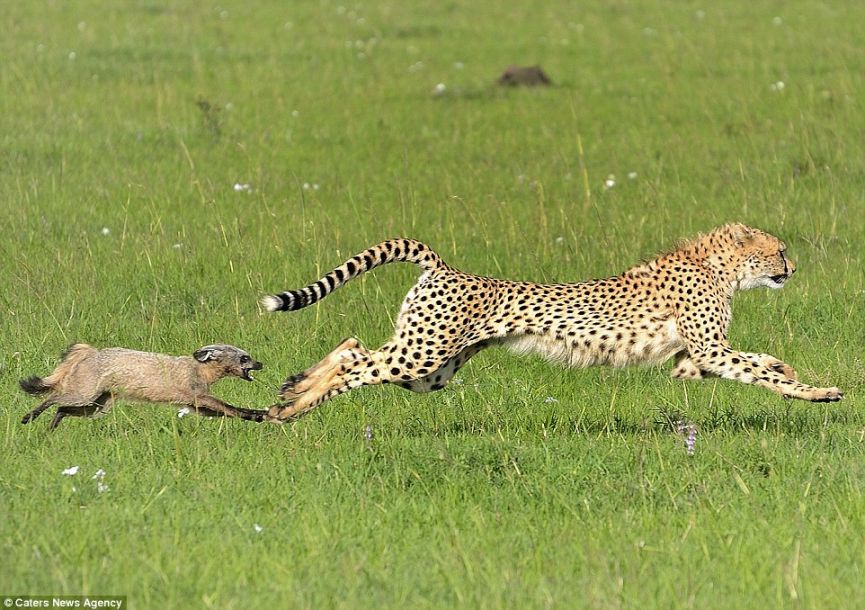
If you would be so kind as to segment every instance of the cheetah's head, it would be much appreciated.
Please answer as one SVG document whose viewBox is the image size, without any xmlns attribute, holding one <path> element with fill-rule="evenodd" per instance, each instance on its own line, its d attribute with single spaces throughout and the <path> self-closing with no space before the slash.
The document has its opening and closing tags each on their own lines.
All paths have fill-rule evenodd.
<svg viewBox="0 0 865 610">
<path fill-rule="evenodd" d="M 786 256 L 786 246 L 780 239 L 765 232 L 740 224 L 728 226 L 736 247 L 739 261 L 737 272 L 738 288 L 744 290 L 760 287 L 766 287 L 776 289 L 782 288 L 784 284 L 796 270 L 796 264 Z"/>
</svg>

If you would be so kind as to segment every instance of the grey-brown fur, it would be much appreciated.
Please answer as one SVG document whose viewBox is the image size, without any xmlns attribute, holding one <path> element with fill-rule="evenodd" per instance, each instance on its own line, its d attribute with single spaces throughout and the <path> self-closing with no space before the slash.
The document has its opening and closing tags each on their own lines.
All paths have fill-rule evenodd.
<svg viewBox="0 0 865 610">
<path fill-rule="evenodd" d="M 265 411 L 233 407 L 210 394 L 210 386 L 221 378 L 233 376 L 252 381 L 250 372 L 264 368 L 262 364 L 251 358 L 247 352 L 231 345 L 219 344 L 204 346 L 189 356 L 174 356 L 116 348 L 97 349 L 85 344 L 74 344 L 62 357 L 62 361 L 50 375 L 44 378 L 33 376 L 20 381 L 21 389 L 31 394 L 48 394 L 47 399 L 23 418 L 22 423 L 27 424 L 51 406 L 58 406 L 57 412 L 49 427 L 55 429 L 65 416 L 98 417 L 109 411 L 115 398 L 119 397 L 134 400 L 188 406 L 200 415 L 240 417 L 247 420 L 262 421 Z"/>
<path fill-rule="evenodd" d="M 531 66 L 520 66 L 512 65 L 505 69 L 496 82 L 503 86 L 548 86 L 553 83 L 549 77 L 539 65 Z"/>
</svg>

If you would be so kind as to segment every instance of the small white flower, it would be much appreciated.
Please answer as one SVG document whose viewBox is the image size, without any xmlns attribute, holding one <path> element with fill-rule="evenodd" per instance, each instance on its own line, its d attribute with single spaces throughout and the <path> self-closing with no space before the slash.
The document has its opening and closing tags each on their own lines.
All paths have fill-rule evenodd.
<svg viewBox="0 0 865 610">
<path fill-rule="evenodd" d="M 445 84 L 443 83 L 439 83 L 434 87 L 433 91 L 433 95 L 438 96 L 443 95 L 445 92 L 447 88 Z"/>
<path fill-rule="evenodd" d="M 782 91 L 785 87 L 785 85 L 783 81 L 779 81 L 770 85 L 770 89 L 773 91 Z"/>
<path fill-rule="evenodd" d="M 104 227 L 101 229 L 101 233 L 104 237 L 105 236 L 109 235 L 111 231 L 110 230 L 108 227 Z"/>
<path fill-rule="evenodd" d="M 555 242 L 557 245 L 561 245 L 565 243 L 565 238 L 560 236 L 555 238 Z"/>
<path fill-rule="evenodd" d="M 629 172 L 627 176 L 629 180 L 635 180 L 638 176 L 637 172 L 632 172 Z"/>
<path fill-rule="evenodd" d="M 773 25 L 778 26 L 782 25 L 783 21 L 781 17 L 777 16 L 772 18 L 772 23 Z"/>
<path fill-rule="evenodd" d="M 224 20 L 228 18 L 229 14 L 228 11 L 224 10 L 223 9 L 220 13 L 220 18 Z"/>
<path fill-rule="evenodd" d="M 91 478 L 91 480 L 100 480 L 100 481 L 105 477 L 106 473 L 103 469 L 99 468 L 96 472 Z"/>
<path fill-rule="evenodd" d="M 291 112 L 291 116 L 294 118 L 300 117 L 299 116 L 300 114 L 298 110 L 294 110 Z"/>
<path fill-rule="evenodd" d="M 182 243 L 176 243 L 172 245 L 173 250 L 174 249 L 180 249 L 184 246 L 183 245 Z"/>
<path fill-rule="evenodd" d="M 13 358 L 17 358 L 16 359 L 21 357 L 21 352 L 15 351 L 12 355 Z"/>
<path fill-rule="evenodd" d="M 184 407 L 178 410 L 178 418 L 182 418 L 190 413 L 190 409 L 188 407 Z"/>
<path fill-rule="evenodd" d="M 305 190 L 309 190 L 311 186 L 308 182 L 304 182 L 302 186 L 303 189 Z"/>
<path fill-rule="evenodd" d="M 225 104 L 225 110 L 231 112 L 234 108 L 234 107 L 233 103 L 229 102 Z"/>
<path fill-rule="evenodd" d="M 314 191 L 318 191 L 320 189 L 320 185 L 318 183 L 314 183 L 313 185 L 312 183 L 312 188 Z"/>
<path fill-rule="evenodd" d="M 289 30 L 287 29 L 292 29 L 294 26 L 293 22 L 289 21 L 284 23 L 284 29 Z"/>
<path fill-rule="evenodd" d="M 87 27 L 87 23 L 83 21 L 80 21 L 77 25 L 78 30 L 83 32 Z"/>
<path fill-rule="evenodd" d="M 62 471 L 62 475 L 68 476 L 72 476 L 76 475 L 79 470 L 79 466 L 73 466 Z"/>
<path fill-rule="evenodd" d="M 109 490 L 109 486 L 105 484 L 100 481 L 97 484 L 97 489 L 98 493 L 103 493 Z"/>
<path fill-rule="evenodd" d="M 545 403 L 552 404 L 560 402 L 555 398 L 551 396 L 547 396 L 544 401 Z"/>
<path fill-rule="evenodd" d="M 77 55 L 75 51 L 71 51 L 68 55 L 68 59 L 71 61 L 73 61 L 76 59 Z"/>
<path fill-rule="evenodd" d="M 459 61 L 453 64 L 453 67 L 458 70 L 462 70 L 464 67 L 464 63 Z"/>
<path fill-rule="evenodd" d="M 263 529 L 263 527 L 256 523 L 256 524 L 253 525 L 253 528 L 256 533 L 260 533 Z"/>
<path fill-rule="evenodd" d="M 706 14 L 705 11 L 701 10 L 697 10 L 695 14 L 696 14 L 697 19 L 701 20 L 705 18 Z"/>
<path fill-rule="evenodd" d="M 604 188 L 608 190 L 608 189 L 612 189 L 616 184 L 615 175 L 611 174 L 607 177 L 607 178 L 604 183 Z"/>
</svg>

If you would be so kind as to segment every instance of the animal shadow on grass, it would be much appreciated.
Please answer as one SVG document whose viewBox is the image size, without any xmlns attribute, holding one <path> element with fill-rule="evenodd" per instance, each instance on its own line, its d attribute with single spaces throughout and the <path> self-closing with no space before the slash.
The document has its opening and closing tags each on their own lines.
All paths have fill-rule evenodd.
<svg viewBox="0 0 865 610">
<path fill-rule="evenodd" d="M 791 436 L 810 436 L 831 425 L 847 425 L 859 423 L 860 419 L 855 414 L 848 411 L 828 411 L 790 408 L 770 410 L 764 409 L 754 412 L 744 413 L 732 407 L 704 412 L 695 420 L 679 410 L 657 407 L 646 411 L 645 417 L 638 419 L 626 418 L 617 414 L 593 419 L 591 415 L 567 413 L 566 406 L 559 404 L 561 411 L 550 413 L 534 424 L 523 421 L 517 427 L 526 430 L 536 426 L 539 431 L 555 434 L 640 436 L 653 433 L 677 433 L 683 422 L 696 425 L 701 432 L 724 431 L 734 433 L 738 431 L 749 431 L 787 434 Z M 470 436 L 487 434 L 507 425 L 506 417 L 486 419 L 470 418 L 438 423 L 427 422 L 417 418 L 400 426 L 400 435 L 412 437 L 435 436 Z"/>
</svg>

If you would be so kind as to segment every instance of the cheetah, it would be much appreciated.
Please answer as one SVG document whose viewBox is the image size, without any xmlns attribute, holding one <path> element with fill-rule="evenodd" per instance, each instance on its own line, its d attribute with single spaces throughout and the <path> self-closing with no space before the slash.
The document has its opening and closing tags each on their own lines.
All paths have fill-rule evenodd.
<svg viewBox="0 0 865 610">
<path fill-rule="evenodd" d="M 844 397 L 837 387 L 817 388 L 799 382 L 795 370 L 772 355 L 737 351 L 727 341 L 734 292 L 760 287 L 781 288 L 797 268 L 787 256 L 785 244 L 774 236 L 742 224 L 728 224 L 686 241 L 674 250 L 610 278 L 567 284 L 541 284 L 469 275 L 447 265 L 438 254 L 419 241 L 404 239 L 387 240 L 358 254 L 317 281 L 301 289 L 263 297 L 261 303 L 267 311 L 292 311 L 314 304 L 350 280 L 378 266 L 393 262 L 411 262 L 421 267 L 421 276 L 402 303 L 392 338 L 376 351 L 367 350 L 354 338 L 346 339 L 315 365 L 284 381 L 277 404 L 271 407 L 265 420 L 277 423 L 295 419 L 338 395 L 362 386 L 391 383 L 415 392 L 440 391 L 470 358 L 487 347 L 503 346 L 521 354 L 534 352 L 572 368 L 596 365 L 658 365 L 674 357 L 673 378 L 691 379 L 716 376 L 772 390 L 782 396 L 816 402 L 835 402 Z"/>
</svg>

